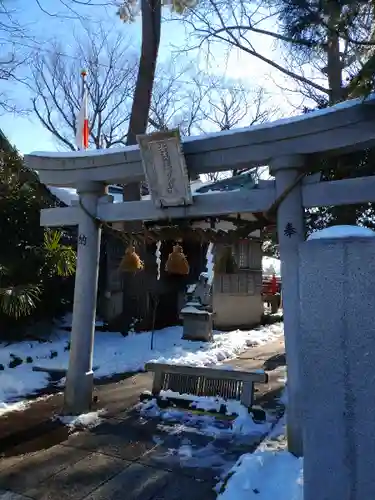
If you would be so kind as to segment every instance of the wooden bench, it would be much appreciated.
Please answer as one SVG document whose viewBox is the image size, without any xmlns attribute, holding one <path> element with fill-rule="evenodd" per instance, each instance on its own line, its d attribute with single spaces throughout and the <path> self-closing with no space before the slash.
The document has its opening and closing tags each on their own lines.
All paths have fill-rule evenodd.
<svg viewBox="0 0 375 500">
<path fill-rule="evenodd" d="M 205 367 L 196 367 L 155 363 L 148 363 L 145 367 L 146 371 L 154 372 L 154 376 L 152 390 L 152 395 L 157 398 L 162 390 L 169 390 L 183 394 L 202 396 L 209 396 L 220 397 L 227 400 L 238 400 L 246 407 L 250 410 L 253 404 L 254 398 L 254 383 L 268 383 L 268 375 L 262 370 L 252 372 L 248 372 L 236 370 L 228 370 Z"/>
</svg>

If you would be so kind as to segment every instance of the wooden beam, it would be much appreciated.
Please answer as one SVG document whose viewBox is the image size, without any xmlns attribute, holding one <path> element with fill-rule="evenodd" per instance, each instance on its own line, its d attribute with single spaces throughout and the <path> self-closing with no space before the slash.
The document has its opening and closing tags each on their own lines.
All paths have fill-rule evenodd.
<svg viewBox="0 0 375 500">
<path fill-rule="evenodd" d="M 119 203 L 107 203 L 98 205 L 96 216 L 102 220 L 108 222 L 133 221 L 150 221 L 174 219 L 199 218 L 249 212 L 262 212 L 267 211 L 275 200 L 275 189 L 263 189 L 243 190 L 224 192 L 218 192 L 193 196 L 194 204 L 184 207 L 171 207 L 164 209 L 159 209 L 155 207 L 152 201 L 148 200 Z M 78 224 L 80 207 L 69 207 L 67 208 L 55 208 L 42 210 L 41 219 L 41 226 L 62 226 Z"/>
<path fill-rule="evenodd" d="M 328 206 L 357 204 L 371 202 L 375 202 L 375 176 L 340 180 L 315 183 L 303 185 L 302 190 L 302 203 L 305 208 L 319 207 Z"/>
</svg>

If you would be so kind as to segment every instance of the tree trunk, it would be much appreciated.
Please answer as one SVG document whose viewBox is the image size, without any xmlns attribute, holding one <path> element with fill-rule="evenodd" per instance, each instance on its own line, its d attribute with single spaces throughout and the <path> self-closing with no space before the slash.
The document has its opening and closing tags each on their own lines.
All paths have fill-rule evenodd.
<svg viewBox="0 0 375 500">
<path fill-rule="evenodd" d="M 345 94 L 342 83 L 342 69 L 343 67 L 340 52 L 340 40 L 337 31 L 340 19 L 340 7 L 335 0 L 331 0 L 326 3 L 325 11 L 328 17 L 328 26 L 329 28 L 327 36 L 327 71 L 329 94 L 329 106 L 333 105 L 345 99 Z"/>
<path fill-rule="evenodd" d="M 137 143 L 136 135 L 146 133 L 154 81 L 160 40 L 161 26 L 161 0 L 142 0 L 141 6 L 142 10 L 142 47 L 136 84 L 134 93 L 126 144 L 133 145 Z M 145 314 L 146 301 L 143 300 L 147 295 L 143 281 L 146 277 L 144 272 L 136 275 L 125 274 L 123 281 L 123 329 L 134 317 Z M 123 186 L 123 201 L 136 201 L 141 199 L 139 183 L 131 183 Z M 124 230 L 129 232 L 140 229 L 140 222 L 130 223 L 124 222 Z M 143 258 L 145 254 L 145 248 L 139 248 L 138 251 Z"/>
<path fill-rule="evenodd" d="M 131 145 L 136 144 L 136 135 L 141 134 L 146 132 L 153 88 L 157 59 L 160 41 L 161 25 L 161 0 L 142 0 L 142 46 L 137 80 L 134 94 L 126 144 Z"/>
<path fill-rule="evenodd" d="M 340 41 L 337 30 L 341 15 L 340 4 L 336 0 L 331 0 L 326 3 L 326 13 L 329 17 L 328 24 L 329 28 L 327 40 L 327 72 L 329 92 L 329 105 L 331 106 L 346 99 L 345 90 L 342 83 L 342 77 L 343 65 L 340 53 Z M 333 217 L 334 224 L 343 225 L 355 225 L 357 220 L 357 207 L 353 205 L 347 206 L 336 206 L 331 209 L 331 213 Z M 343 178 L 347 177 L 346 169 L 340 157 L 331 160 L 334 162 L 333 168 L 336 172 L 335 178 Z"/>
<path fill-rule="evenodd" d="M 127 136 L 126 145 L 133 145 L 137 143 L 136 136 L 146 132 L 151 101 L 159 47 L 160 43 L 161 23 L 161 0 L 142 0 L 142 47 L 136 84 L 134 94 Z M 123 193 L 124 200 L 129 201 L 140 200 L 140 188 L 139 183 L 133 183 L 124 186 Z"/>
</svg>

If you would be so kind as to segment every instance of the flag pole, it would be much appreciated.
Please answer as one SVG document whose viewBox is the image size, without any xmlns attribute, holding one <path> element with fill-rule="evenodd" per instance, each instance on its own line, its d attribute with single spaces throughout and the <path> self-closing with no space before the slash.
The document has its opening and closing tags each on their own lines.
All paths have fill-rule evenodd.
<svg viewBox="0 0 375 500">
<path fill-rule="evenodd" d="M 87 106 L 87 81 L 86 83 L 87 72 L 84 68 L 81 71 L 81 83 L 82 81 L 81 89 L 81 93 L 82 105 L 84 108 L 84 117 L 82 135 L 82 141 L 80 149 L 85 151 L 88 147 L 88 120 L 87 111 L 88 113 Z"/>
</svg>

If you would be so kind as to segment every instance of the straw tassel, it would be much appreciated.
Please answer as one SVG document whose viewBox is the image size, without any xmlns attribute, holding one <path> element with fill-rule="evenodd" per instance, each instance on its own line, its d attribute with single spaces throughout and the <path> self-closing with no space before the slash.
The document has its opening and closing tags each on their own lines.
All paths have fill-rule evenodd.
<svg viewBox="0 0 375 500">
<path fill-rule="evenodd" d="M 120 264 L 120 270 L 124 272 L 133 273 L 140 271 L 144 269 L 144 264 L 137 253 L 135 251 L 135 246 L 129 246 L 126 250 Z"/>
<path fill-rule="evenodd" d="M 190 269 L 189 264 L 181 246 L 177 244 L 173 247 L 173 251 L 169 255 L 166 264 L 165 269 L 169 274 L 180 275 L 185 276 L 189 274 Z"/>
</svg>

